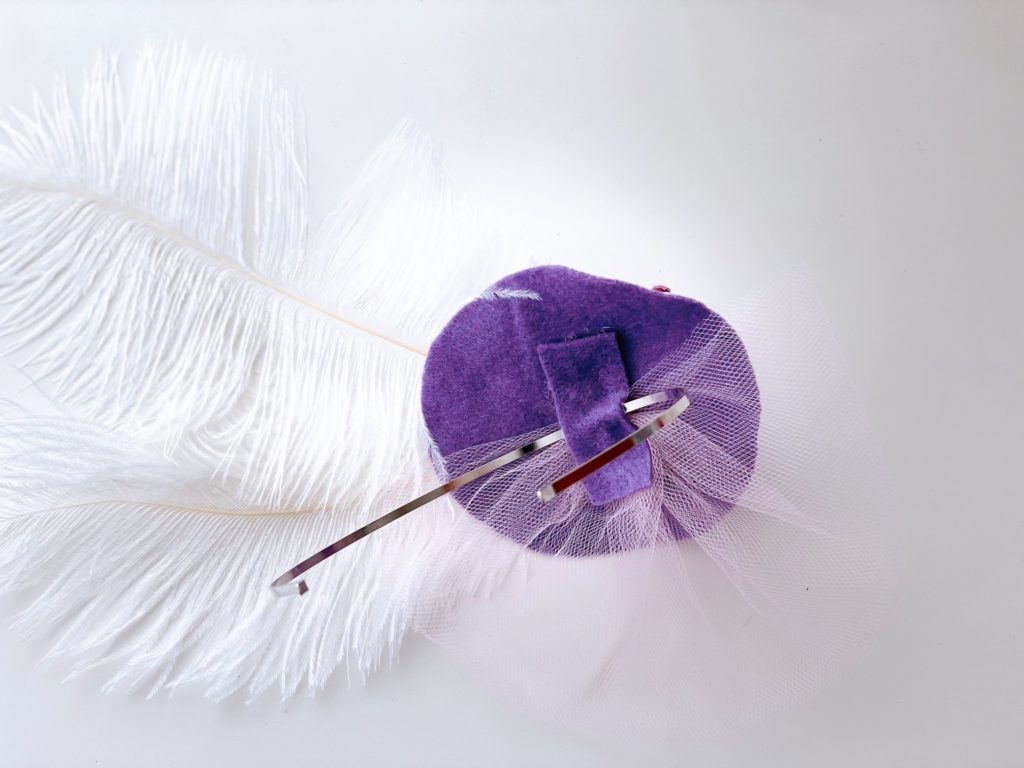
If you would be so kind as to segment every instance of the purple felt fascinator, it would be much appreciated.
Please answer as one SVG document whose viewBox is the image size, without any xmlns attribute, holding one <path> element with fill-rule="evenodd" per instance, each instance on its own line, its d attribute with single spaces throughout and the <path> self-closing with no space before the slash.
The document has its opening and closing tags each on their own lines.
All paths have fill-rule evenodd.
<svg viewBox="0 0 1024 768">
<path fill-rule="evenodd" d="M 678 295 L 596 277 L 561 267 L 543 266 L 507 276 L 456 315 L 431 346 L 424 373 L 422 399 L 425 422 L 440 456 L 439 469 L 448 477 L 494 458 L 510 437 L 523 441 L 556 425 L 565 434 L 565 447 L 549 456 L 476 481 L 455 492 L 455 499 L 471 514 L 521 545 L 549 554 L 584 556 L 632 549 L 659 537 L 682 538 L 723 515 L 755 461 L 759 410 L 756 380 L 740 339 L 721 318 L 699 302 Z M 691 404 L 657 441 L 673 441 L 673 452 L 659 451 L 658 472 L 654 472 L 651 443 L 642 443 L 583 480 L 583 490 L 542 503 L 535 491 L 637 429 L 622 411 L 625 402 L 670 387 L 683 390 Z M 664 466 L 684 459 L 677 448 L 688 428 L 717 434 L 718 472 L 728 476 L 728 488 L 684 488 Z M 661 506 L 660 524 L 653 530 L 630 529 L 639 516 L 632 507 Z"/>
<path fill-rule="evenodd" d="M 278 593 L 305 591 L 302 573 L 348 545 L 427 503 L 446 497 L 423 513 L 437 516 L 436 532 L 416 554 L 430 563 L 413 591 L 415 628 L 452 650 L 536 714 L 585 729 L 682 737 L 729 731 L 813 690 L 860 645 L 880 616 L 886 591 L 885 507 L 872 445 L 837 348 L 807 275 L 797 272 L 739 303 L 724 317 L 693 298 L 544 265 L 504 277 L 458 311 L 431 344 L 423 372 L 421 399 L 427 453 L 440 485 L 336 542 L 284 574 L 274 583 Z"/>
</svg>

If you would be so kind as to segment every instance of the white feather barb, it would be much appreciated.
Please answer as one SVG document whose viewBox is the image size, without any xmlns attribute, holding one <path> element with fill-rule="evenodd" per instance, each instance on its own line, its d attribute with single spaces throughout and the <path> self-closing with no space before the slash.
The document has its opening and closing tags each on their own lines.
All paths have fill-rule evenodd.
<svg viewBox="0 0 1024 768">
<path fill-rule="evenodd" d="M 402 586 L 414 582 L 420 543 L 439 518 L 427 510 L 322 568 L 315 591 L 300 601 L 273 601 L 265 587 L 280 570 L 419 490 L 430 473 L 418 404 L 422 352 L 458 306 L 511 267 L 493 240 L 449 190 L 436 150 L 406 123 L 375 154 L 341 206 L 310 236 L 303 116 L 292 91 L 252 65 L 178 47 L 148 47 L 125 80 L 115 56 L 103 54 L 86 77 L 77 102 L 61 80 L 48 103 L 37 95 L 30 110 L 0 124 L 0 353 L 14 356 L 58 405 L 82 421 L 9 421 L 0 434 L 5 507 L 0 513 L 0 588 L 45 590 L 21 619 L 27 630 L 58 623 L 67 629 L 54 651 L 75 658 L 75 670 L 111 663 L 115 682 L 163 688 L 199 679 L 218 697 L 243 686 L 254 693 L 277 683 L 287 695 L 304 685 L 321 687 L 339 662 L 364 675 L 396 650 L 410 612 Z"/>
<path fill-rule="evenodd" d="M 172 465 L 155 452 L 142 450 L 89 423 L 33 417 L 6 419 L 0 427 L 0 463 L 5 473 L 0 495 L 0 592 L 36 588 L 34 600 L 14 625 L 23 636 L 59 629 L 49 657 L 71 657 L 74 675 L 102 665 L 114 672 L 106 687 L 145 688 L 150 693 L 200 681 L 213 699 L 243 688 L 254 694 L 276 685 L 286 697 L 303 687 L 319 690 L 340 662 L 350 677 L 362 678 L 382 662 L 393 661 L 407 625 L 403 586 L 406 563 L 416 563 L 416 540 L 432 537 L 432 527 L 444 519 L 428 510 L 409 527 L 386 532 L 353 551 L 338 568 L 325 567 L 317 576 L 316 589 L 301 600 L 275 600 L 265 587 L 281 563 L 291 562 L 336 535 L 338 509 L 307 515 L 247 515 L 229 493 L 202 478 L 203 468 Z M 410 556 L 409 562 L 389 555 L 396 548 Z"/>
<path fill-rule="evenodd" d="M 423 351 L 445 320 L 480 287 L 481 255 L 487 247 L 450 193 L 431 146 L 406 124 L 376 155 L 344 204 L 330 217 L 312 247 L 307 247 L 306 168 L 301 112 L 289 91 L 250 66 L 205 54 L 192 59 L 181 49 L 145 49 L 130 89 L 123 88 L 114 58 L 103 55 L 86 80 L 78 110 L 60 83 L 49 106 L 37 97 L 33 113 L 0 124 L 9 141 L 0 150 L 0 301 L 4 352 L 29 350 L 24 364 L 59 402 L 108 426 L 144 439 L 160 438 L 171 455 L 200 454 L 256 506 L 313 506 L 351 493 L 410 457 L 411 435 L 419 420 L 417 399 L 407 396 L 417 386 Z M 340 441 L 360 444 L 359 458 L 336 449 Z"/>
</svg>

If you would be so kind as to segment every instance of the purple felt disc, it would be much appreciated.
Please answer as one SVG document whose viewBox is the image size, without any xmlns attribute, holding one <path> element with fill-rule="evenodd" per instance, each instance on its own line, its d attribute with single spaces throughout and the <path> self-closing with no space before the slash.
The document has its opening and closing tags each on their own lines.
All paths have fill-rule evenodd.
<svg viewBox="0 0 1024 768">
<path fill-rule="evenodd" d="M 736 338 L 725 322 L 698 301 L 667 292 L 593 276 L 563 267 L 543 265 L 507 276 L 459 311 L 431 344 L 425 367 L 422 390 L 423 415 L 434 446 L 443 460 L 466 454 L 472 447 L 501 441 L 559 423 L 574 454 L 595 453 L 621 437 L 629 422 L 616 423 L 613 413 L 627 397 L 627 388 L 670 355 L 676 360 L 695 330 L 715 320 Z M 520 527 L 514 513 L 492 515 L 478 502 L 487 477 L 454 493 L 460 504 L 499 532 L 537 551 L 578 555 L 602 554 L 618 548 L 604 534 L 608 503 L 650 484 L 650 460 L 639 447 L 609 465 L 607 475 L 585 487 L 590 496 L 573 505 L 573 520 L 549 520 L 540 536 L 536 525 Z M 720 448 L 743 466 L 752 468 L 756 453 L 757 413 L 738 413 L 731 397 L 691 397 L 691 408 L 682 416 L 710 426 L 709 433 L 727 435 Z M 737 339 L 728 360 L 717 361 L 730 372 L 729 378 L 745 383 L 756 394 L 751 366 Z M 685 538 L 692 532 L 666 512 L 663 527 L 673 538 Z M 711 498 L 707 500 L 708 517 L 715 519 L 730 509 L 731 500 Z M 730 430 L 715 430 L 717 424 L 730 424 Z"/>
</svg>

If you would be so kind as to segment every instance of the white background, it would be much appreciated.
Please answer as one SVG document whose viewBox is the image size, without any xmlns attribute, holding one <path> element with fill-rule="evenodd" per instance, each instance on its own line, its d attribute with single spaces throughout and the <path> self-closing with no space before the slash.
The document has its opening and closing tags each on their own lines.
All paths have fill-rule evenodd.
<svg viewBox="0 0 1024 768">
<path fill-rule="evenodd" d="M 899 568 L 894 612 L 869 654 L 817 698 L 731 741 L 678 747 L 588 743 L 524 718 L 423 640 L 408 642 L 399 667 L 375 677 L 368 689 L 346 690 L 341 680 L 317 700 L 211 705 L 195 694 L 151 700 L 98 694 L 99 676 L 63 683 L 61 666 L 36 666 L 41 649 L 16 641 L 6 627 L 20 598 L 0 599 L 0 766 L 351 765 L 591 766 L 639 764 L 658 766 L 1008 766 L 1024 764 L 1024 525 L 1021 485 L 1022 326 L 1019 295 L 1024 253 L 1024 4 L 990 2 L 571 4 L 168 4 L 90 3 L 0 4 L 0 102 L 26 105 L 30 85 L 46 86 L 53 70 L 80 71 L 103 41 L 130 53 L 145 39 L 177 35 L 274 66 L 299 83 L 307 100 L 314 213 L 325 212 L 400 117 L 410 116 L 445 146 L 454 183 L 531 243 L 537 258 L 645 284 L 660 282 L 714 304 L 793 262 L 807 262 L 818 283 L 896 479 Z M 0 396 L 22 392 L 25 380 L 9 367 L 0 368 Z"/>
</svg>

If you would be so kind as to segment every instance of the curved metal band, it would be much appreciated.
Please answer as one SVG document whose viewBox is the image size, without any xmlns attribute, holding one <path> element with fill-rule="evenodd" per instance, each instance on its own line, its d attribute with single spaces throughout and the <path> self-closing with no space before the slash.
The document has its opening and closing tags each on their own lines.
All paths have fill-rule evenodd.
<svg viewBox="0 0 1024 768">
<path fill-rule="evenodd" d="M 547 502 L 563 491 L 587 477 L 647 439 L 681 414 L 690 404 L 688 399 L 684 395 L 673 405 L 648 424 L 628 435 L 590 459 L 580 464 L 547 486 L 538 491 L 539 500 Z"/>
<path fill-rule="evenodd" d="M 558 430 L 504 454 L 449 481 L 402 505 L 347 535 L 307 558 L 278 577 L 270 586 L 276 596 L 303 595 L 310 589 L 304 579 L 295 582 L 297 578 L 336 553 L 403 516 L 496 470 L 564 439 L 562 431 Z M 542 500 L 546 500 L 600 468 L 630 448 L 644 441 L 652 434 L 681 413 L 690 404 L 680 389 L 670 389 L 625 402 L 623 406 L 625 413 L 631 413 L 649 406 L 673 400 L 678 401 L 656 419 L 612 446 L 540 491 Z M 546 496 L 542 495 L 560 483 L 559 488 Z M 605 456 L 613 451 L 619 451 L 610 457 Z"/>
</svg>

